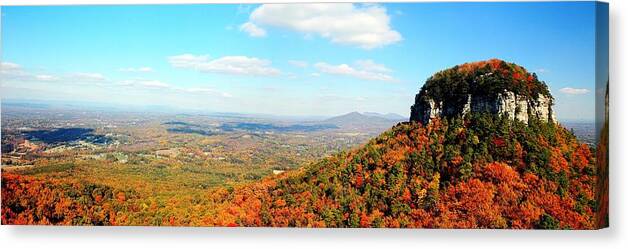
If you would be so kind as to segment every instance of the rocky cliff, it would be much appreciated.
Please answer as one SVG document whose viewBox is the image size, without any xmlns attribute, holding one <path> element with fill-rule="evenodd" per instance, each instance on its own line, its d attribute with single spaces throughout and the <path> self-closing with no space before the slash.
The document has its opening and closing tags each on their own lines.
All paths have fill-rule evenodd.
<svg viewBox="0 0 628 249">
<path fill-rule="evenodd" d="M 531 119 L 536 119 L 548 122 L 556 122 L 555 115 L 552 108 L 553 100 L 545 83 L 539 80 L 535 74 L 528 73 L 525 69 L 515 64 L 496 59 L 463 64 L 442 71 L 429 78 L 415 98 L 415 102 L 411 109 L 410 121 L 417 121 L 427 124 L 432 118 L 443 117 L 464 116 L 472 112 L 488 112 L 526 123 Z"/>
</svg>

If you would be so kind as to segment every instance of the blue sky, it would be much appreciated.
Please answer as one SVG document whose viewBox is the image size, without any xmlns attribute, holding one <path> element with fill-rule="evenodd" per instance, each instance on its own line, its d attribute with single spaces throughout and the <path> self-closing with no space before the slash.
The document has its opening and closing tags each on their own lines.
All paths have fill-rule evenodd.
<svg viewBox="0 0 628 249">
<path fill-rule="evenodd" d="M 555 109 L 560 120 L 594 120 L 595 48 L 595 4 L 588 2 L 564 2 L 560 3 L 449 3 L 290 5 L 171 5 L 2 7 L 2 99 L 72 100 L 134 106 L 164 105 L 193 110 L 291 115 L 336 115 L 353 111 L 392 112 L 407 116 L 415 94 L 429 76 L 440 70 L 466 62 L 497 58 L 522 65 L 548 83 L 556 101 Z"/>
</svg>

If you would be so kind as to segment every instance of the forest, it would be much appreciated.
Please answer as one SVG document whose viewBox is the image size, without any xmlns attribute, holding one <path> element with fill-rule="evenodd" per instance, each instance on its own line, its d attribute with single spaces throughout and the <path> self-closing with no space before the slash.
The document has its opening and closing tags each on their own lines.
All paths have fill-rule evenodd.
<svg viewBox="0 0 628 249">
<path fill-rule="evenodd" d="M 125 189 L 83 182 L 69 178 L 62 180 L 2 172 L 2 224 L 128 225 L 254 226 L 453 228 L 495 228 L 590 229 L 596 226 L 595 214 L 598 206 L 595 190 L 597 174 L 594 149 L 580 143 L 572 133 L 558 124 L 532 120 L 529 125 L 488 114 L 475 114 L 467 117 L 436 119 L 426 125 L 416 122 L 402 122 L 359 148 L 337 153 L 293 171 L 263 178 L 259 181 L 211 188 L 183 198 L 175 194 L 166 199 L 160 199 L 130 188 Z"/>
</svg>

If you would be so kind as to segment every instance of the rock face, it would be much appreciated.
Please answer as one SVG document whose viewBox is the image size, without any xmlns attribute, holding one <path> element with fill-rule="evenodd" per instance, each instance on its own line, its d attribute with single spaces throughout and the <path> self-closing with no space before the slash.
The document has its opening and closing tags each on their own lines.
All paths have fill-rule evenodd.
<svg viewBox="0 0 628 249">
<path fill-rule="evenodd" d="M 442 75 L 451 75 L 452 73 L 443 73 L 437 74 L 440 78 L 434 79 L 434 76 L 428 80 L 420 92 L 415 98 L 415 102 L 411 109 L 410 121 L 417 121 L 427 124 L 432 118 L 441 117 L 464 116 L 472 112 L 477 113 L 489 113 L 507 117 L 512 120 L 517 120 L 527 124 L 532 118 L 548 122 L 556 122 L 555 114 L 552 109 L 553 99 L 548 91 L 531 93 L 530 86 L 542 89 L 547 89 L 544 83 L 539 82 L 534 74 L 534 81 L 530 80 L 531 83 L 525 83 L 528 88 L 512 87 L 502 82 L 509 80 L 506 73 L 500 72 L 500 78 L 491 79 L 502 84 L 503 88 L 493 88 L 489 91 L 481 89 L 477 81 L 482 80 L 482 84 L 492 86 L 490 80 L 485 80 L 494 72 L 486 72 L 479 74 L 472 70 L 460 74 L 458 66 L 447 70 L 456 70 L 452 77 L 444 79 Z M 484 66 L 485 71 L 496 70 L 500 67 L 492 68 L 484 64 L 489 62 L 477 62 L 473 65 L 479 64 Z M 451 85 L 467 90 L 461 91 L 453 87 L 441 86 L 437 84 Z M 532 83 L 543 85 L 534 86 Z M 513 81 L 518 80 L 513 77 Z M 529 89 L 525 91 L 519 89 Z M 462 82 L 454 82 L 457 80 Z"/>
<path fill-rule="evenodd" d="M 527 124 L 530 118 L 533 117 L 546 122 L 555 122 L 555 115 L 551 107 L 551 99 L 544 95 L 539 95 L 538 99 L 530 99 L 524 96 L 521 96 L 509 91 L 505 91 L 504 93 L 500 93 L 493 97 L 467 95 L 466 102 L 465 101 L 461 110 L 454 107 L 442 108 L 447 105 L 442 101 L 437 102 L 428 97 L 418 94 L 415 100 L 415 104 L 411 108 L 411 121 L 418 121 L 423 123 L 427 123 L 433 118 L 446 116 L 465 115 L 471 112 L 478 112 L 476 113 L 486 112 L 505 116 L 512 120 L 518 120 Z"/>
</svg>

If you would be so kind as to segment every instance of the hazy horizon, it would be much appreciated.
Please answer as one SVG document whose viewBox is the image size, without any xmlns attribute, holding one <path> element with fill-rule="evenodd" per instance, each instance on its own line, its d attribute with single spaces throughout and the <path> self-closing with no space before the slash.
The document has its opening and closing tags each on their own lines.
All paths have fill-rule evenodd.
<svg viewBox="0 0 628 249">
<path fill-rule="evenodd" d="M 311 119 L 318 119 L 329 118 L 344 115 L 355 112 L 365 115 L 372 114 L 378 114 L 383 115 L 392 114 L 400 116 L 404 118 L 409 118 L 409 110 L 407 114 L 393 113 L 394 112 L 385 113 L 367 111 L 352 111 L 340 113 L 334 113 L 323 115 L 288 115 L 252 112 L 228 112 L 217 110 L 206 109 L 172 108 L 165 105 L 128 105 L 111 103 L 83 101 L 57 100 L 44 100 L 22 99 L 0 99 L 0 105 L 6 105 L 11 106 L 20 105 L 47 105 L 45 106 L 36 106 L 33 108 L 75 108 L 80 110 L 93 111 L 100 111 L 103 109 L 108 109 L 113 112 L 145 112 L 153 114 L 157 113 L 170 114 L 198 114 L 202 115 L 213 114 L 232 114 L 275 117 Z"/>
<path fill-rule="evenodd" d="M 136 106 L 113 104 L 94 102 L 74 101 L 52 100 L 40 100 L 18 99 L 0 99 L 0 105 L 29 104 L 38 104 L 51 105 L 58 104 L 54 107 L 77 107 L 80 109 L 96 111 L 105 108 L 118 108 L 110 110 L 116 112 L 146 112 L 152 114 L 158 113 L 169 114 L 187 114 L 192 115 L 196 114 L 200 115 L 217 114 L 235 114 L 239 115 L 264 116 L 280 118 L 287 118 L 306 119 L 317 120 L 330 118 L 345 115 L 354 112 L 362 114 L 374 113 L 383 115 L 390 114 L 398 115 L 409 119 L 409 110 L 407 114 L 390 112 L 386 113 L 368 111 L 352 111 L 340 113 L 335 113 L 323 115 L 289 115 L 249 112 L 251 113 L 241 112 L 226 112 L 218 110 L 200 110 L 180 108 L 175 108 L 165 109 L 167 105 L 156 105 Z M 584 119 L 580 118 L 566 119 L 557 118 L 560 123 L 595 123 L 596 119 Z M 81 105 L 80 107 L 76 105 Z"/>
</svg>

